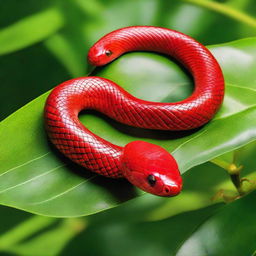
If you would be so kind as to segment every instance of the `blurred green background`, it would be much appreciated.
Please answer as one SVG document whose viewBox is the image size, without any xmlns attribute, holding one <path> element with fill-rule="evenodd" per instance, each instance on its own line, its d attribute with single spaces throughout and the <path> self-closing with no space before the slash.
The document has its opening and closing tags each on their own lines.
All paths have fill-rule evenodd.
<svg viewBox="0 0 256 256">
<path fill-rule="evenodd" d="M 85 76 L 91 70 L 86 61 L 86 55 L 91 45 L 106 33 L 121 27 L 133 25 L 150 25 L 161 26 L 177 30 L 189 35 L 206 45 L 218 44 L 256 35 L 256 7 L 255 0 L 221 0 L 217 1 L 199 0 L 77 0 L 0 0 L 0 79 L 1 83 L 0 104 L 0 119 L 3 119 L 30 101 L 61 82 L 74 77 Z M 166 216 L 166 210 L 172 208 L 165 201 L 149 195 L 142 199 L 139 197 L 111 210 L 84 218 L 58 219 L 35 215 L 3 206 L 0 209 L 1 222 L 0 227 L 0 255 L 43 255 L 87 255 L 91 256 L 140 255 L 144 256 L 159 255 L 201 256 L 206 255 L 252 255 L 256 249 L 255 232 L 255 225 L 251 225 L 254 219 L 256 209 L 254 200 L 255 192 L 227 206 L 215 205 L 189 212 L 185 212 L 171 217 Z M 221 172 L 219 168 L 210 163 L 194 168 L 194 178 L 201 175 L 200 169 L 207 169 L 208 174 Z M 241 162 L 249 163 L 256 146 L 252 144 L 242 149 L 243 155 Z M 245 239 L 241 239 L 242 234 L 246 234 Z"/>
<path fill-rule="evenodd" d="M 180 0 L 132 0 L 128 1 L 102 0 L 62 0 L 36 0 L 0 0 L 0 29 L 1 56 L 0 63 L 1 71 L 0 75 L 1 83 L 0 106 L 1 120 L 28 102 L 59 83 L 73 77 L 82 76 L 88 73 L 88 67 L 86 61 L 86 55 L 90 46 L 104 34 L 120 27 L 132 25 L 155 25 L 175 29 L 190 35 L 204 44 L 217 44 L 255 35 L 255 25 L 254 27 L 221 13 Z M 256 7 L 255 2 L 248 0 L 216 1 L 223 2 L 232 9 L 236 8 L 255 17 Z M 22 32 L 18 29 L 23 26 Z"/>
</svg>

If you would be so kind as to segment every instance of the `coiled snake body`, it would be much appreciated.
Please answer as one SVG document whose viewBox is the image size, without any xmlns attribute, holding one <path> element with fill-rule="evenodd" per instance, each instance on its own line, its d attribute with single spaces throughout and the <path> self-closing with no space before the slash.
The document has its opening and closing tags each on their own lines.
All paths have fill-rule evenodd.
<svg viewBox="0 0 256 256">
<path fill-rule="evenodd" d="M 124 147 L 117 146 L 103 139 L 89 131 L 78 119 L 79 112 L 84 109 L 94 109 L 122 123 L 137 127 L 162 130 L 187 130 L 201 126 L 209 121 L 219 108 L 223 100 L 224 92 L 224 81 L 221 69 L 212 54 L 202 45 L 184 34 L 166 28 L 142 26 L 134 26 L 120 29 L 109 33 L 93 45 L 88 54 L 88 60 L 92 65 L 101 66 L 110 62 L 126 52 L 137 51 L 152 51 L 162 53 L 173 57 L 186 67 L 194 78 L 195 88 L 193 94 L 185 100 L 174 103 L 160 103 L 145 101 L 134 97 L 113 82 L 99 77 L 85 77 L 69 80 L 56 87 L 48 97 L 45 107 L 45 120 L 47 133 L 53 144 L 64 154 L 73 161 L 97 173 L 108 177 L 117 178 L 125 177 L 133 184 L 150 193 L 162 196 L 172 196 L 178 194 L 182 187 L 182 181 L 176 161 L 169 152 L 157 145 L 141 141 L 130 142 Z"/>
</svg>

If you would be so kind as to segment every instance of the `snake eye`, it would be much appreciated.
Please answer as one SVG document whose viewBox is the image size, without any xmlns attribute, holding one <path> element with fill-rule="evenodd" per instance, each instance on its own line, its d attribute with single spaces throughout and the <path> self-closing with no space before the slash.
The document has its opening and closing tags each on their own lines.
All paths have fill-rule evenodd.
<svg viewBox="0 0 256 256">
<path fill-rule="evenodd" d="M 149 184 L 149 185 L 153 187 L 156 183 L 156 179 L 154 175 L 149 175 L 147 178 L 147 180 Z"/>
<path fill-rule="evenodd" d="M 112 52 L 110 50 L 106 50 L 105 52 L 106 56 L 108 56 L 112 55 Z"/>
</svg>

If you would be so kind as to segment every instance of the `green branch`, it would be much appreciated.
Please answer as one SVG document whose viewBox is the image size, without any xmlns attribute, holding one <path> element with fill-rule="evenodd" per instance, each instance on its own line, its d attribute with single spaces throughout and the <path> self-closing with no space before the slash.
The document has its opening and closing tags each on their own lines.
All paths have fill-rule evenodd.
<svg viewBox="0 0 256 256">
<path fill-rule="evenodd" d="M 236 188 L 240 196 L 244 194 L 242 187 L 243 179 L 240 178 L 240 173 L 243 167 L 244 166 L 240 166 L 238 167 L 233 163 L 231 163 L 231 164 L 218 158 L 216 158 L 209 161 L 216 165 L 226 170 L 230 176 L 231 180 L 233 184 Z"/>
<path fill-rule="evenodd" d="M 195 5 L 203 7 L 225 15 L 231 18 L 247 25 L 251 27 L 256 28 L 256 19 L 249 15 L 243 12 L 233 8 L 227 5 L 221 3 L 205 0 L 181 0 L 184 2 L 190 3 Z"/>
</svg>

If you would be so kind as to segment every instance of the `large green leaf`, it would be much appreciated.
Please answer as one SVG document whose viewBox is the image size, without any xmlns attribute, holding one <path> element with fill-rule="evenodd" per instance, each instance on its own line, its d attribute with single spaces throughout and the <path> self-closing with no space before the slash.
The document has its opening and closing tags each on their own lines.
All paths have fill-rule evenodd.
<svg viewBox="0 0 256 256">
<path fill-rule="evenodd" d="M 92 214 L 112 207 L 130 198 L 134 197 L 135 193 L 132 186 L 123 181 L 118 181 L 96 176 L 62 158 L 48 143 L 44 131 L 42 114 L 47 93 L 30 103 L 0 123 L 1 156 L 0 179 L 0 203 L 36 213 L 52 216 L 75 216 Z M 213 121 L 196 131 L 178 133 L 170 132 L 155 132 L 131 128 L 117 123 L 96 113 L 91 113 L 81 116 L 81 120 L 94 132 L 116 144 L 123 145 L 132 140 L 141 139 L 156 143 L 174 152 L 182 173 L 194 166 L 207 161 L 256 139 L 256 133 L 254 128 L 256 124 L 255 91 L 256 82 L 254 70 L 256 59 L 255 39 L 251 38 L 223 45 L 215 46 L 210 48 L 221 64 L 226 78 L 226 90 L 225 101 L 223 106 Z M 106 67 L 97 70 L 93 73 L 108 78 L 116 82 L 134 95 L 145 99 L 165 102 L 178 100 L 185 97 L 191 92 L 192 84 L 189 78 L 180 67 L 165 57 L 151 53 L 130 53 L 120 58 Z"/>
<path fill-rule="evenodd" d="M 193 255 L 207 255 L 206 251 L 211 252 L 211 255 L 232 255 L 236 256 L 249 255 L 256 249 L 253 241 L 256 231 L 253 225 L 255 210 L 254 203 L 255 193 L 228 206 L 222 208 L 218 205 L 169 217 L 168 214 L 177 213 L 184 203 L 187 210 L 196 209 L 198 203 L 207 196 L 208 189 L 214 191 L 214 184 L 225 182 L 225 174 L 220 168 L 209 163 L 205 163 L 184 174 L 185 189 L 180 196 L 170 200 L 153 196 L 149 194 L 127 202 L 116 208 L 84 218 L 60 219 L 36 216 L 6 207 L 0 207 L 0 217 L 6 220 L 0 227 L 1 236 L 0 241 L 0 253 L 13 253 L 26 256 L 31 255 L 35 256 L 46 255 L 95 255 L 110 256 L 119 255 L 121 250 L 123 255 L 158 255 L 162 256 L 175 255 L 180 248 L 179 255 L 191 255 L 193 249 Z M 256 143 L 254 142 L 236 151 L 237 153 L 236 161 L 244 165 L 243 175 L 255 170 L 255 164 L 253 160 Z M 158 221 L 150 222 L 152 212 L 157 215 Z M 237 230 L 242 230 L 243 236 L 229 235 L 237 232 Z M 161 220 L 164 216 L 169 218 Z M 222 183 L 221 188 L 225 188 Z M 225 242 L 226 246 L 221 246 Z"/>
</svg>

